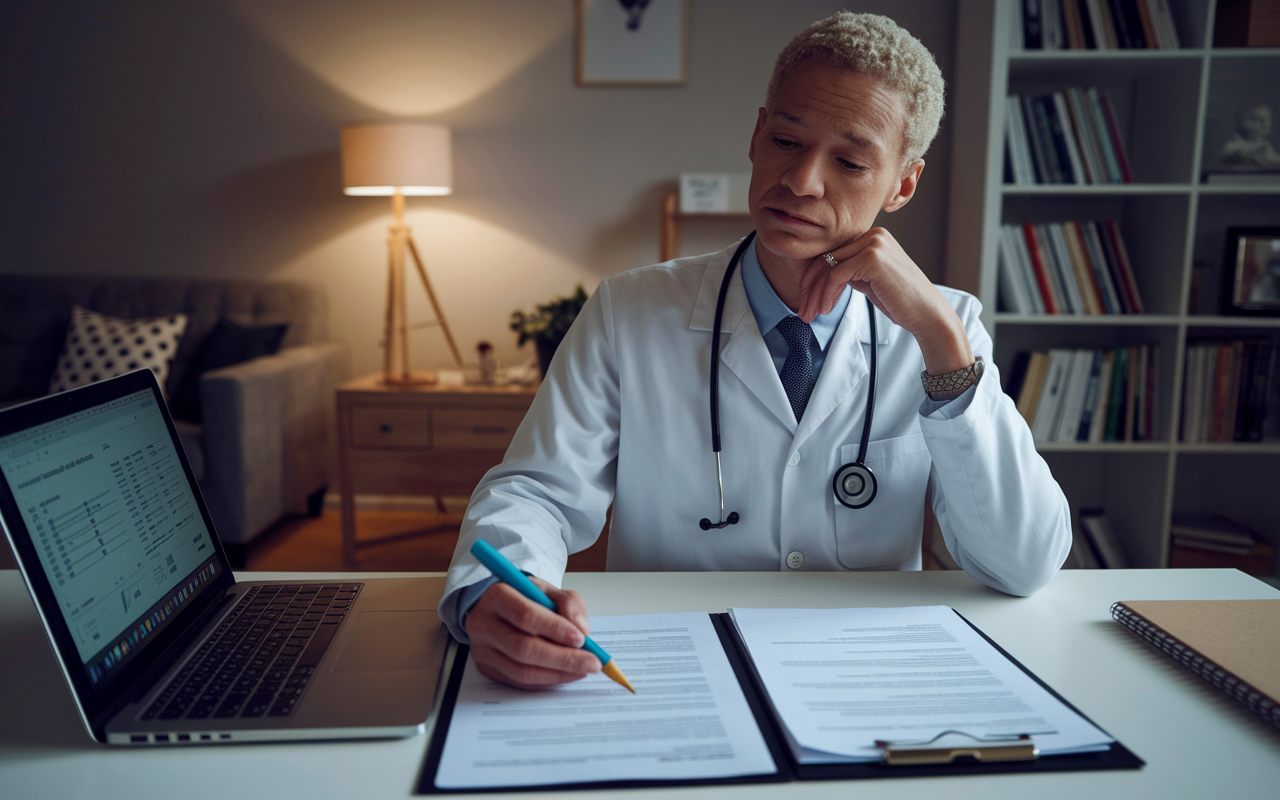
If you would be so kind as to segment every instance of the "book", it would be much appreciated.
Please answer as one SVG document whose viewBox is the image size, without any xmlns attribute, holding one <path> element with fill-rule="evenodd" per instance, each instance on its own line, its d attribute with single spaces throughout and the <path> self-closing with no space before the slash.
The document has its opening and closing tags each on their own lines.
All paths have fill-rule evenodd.
<svg viewBox="0 0 1280 800">
<path fill-rule="evenodd" d="M 1049 361 L 1049 356 L 1047 352 L 1034 352 L 1029 358 L 1026 378 L 1023 383 L 1017 399 L 1017 408 L 1029 427 L 1033 424 L 1037 405 L 1042 391 Z"/>
<path fill-rule="evenodd" d="M 1074 357 L 1074 350 L 1054 349 L 1049 351 L 1049 361 L 1043 386 L 1031 427 L 1033 439 L 1037 441 L 1052 441 L 1057 428 L 1067 381 L 1067 375 Z"/>
<path fill-rule="evenodd" d="M 1275 669 L 1280 660 L 1280 600 L 1209 600 L 1173 601 L 1125 601 L 1114 604 L 1110 610 L 1114 619 L 1163 653 L 1201 677 L 1276 727 L 1280 727 L 1280 670 Z"/>
<path fill-rule="evenodd" d="M 1127 391 L 1126 383 L 1128 375 L 1129 348 L 1118 348 L 1115 352 L 1108 394 L 1108 400 L 1103 433 L 1103 441 L 1120 441 L 1123 435 L 1123 424 Z"/>
<path fill-rule="evenodd" d="M 1053 436 L 1053 441 L 1068 442 L 1077 441 L 1093 361 L 1094 351 L 1086 349 L 1079 349 L 1074 352 L 1067 376 L 1059 422 Z"/>
<path fill-rule="evenodd" d="M 1235 339 L 1231 340 L 1190 342 L 1187 348 L 1183 393 L 1182 441 L 1191 443 L 1261 441 L 1274 372 L 1273 344 L 1270 339 Z"/>
<path fill-rule="evenodd" d="M 1174 513 L 1171 525 L 1171 534 L 1190 540 L 1200 540 L 1250 549 L 1257 541 L 1256 534 L 1250 529 L 1218 515 L 1202 514 Z"/>
<path fill-rule="evenodd" d="M 1099 374 L 1099 382 L 1096 402 L 1092 415 L 1087 441 L 1097 443 L 1104 440 L 1107 411 L 1110 395 L 1110 383 L 1114 365 L 1115 355 L 1115 350 L 1108 350 L 1104 354 Z"/>
<path fill-rule="evenodd" d="M 1081 512 L 1079 519 L 1081 526 L 1089 540 L 1093 544 L 1102 568 L 1125 569 L 1130 568 L 1131 564 L 1121 545 L 1118 537 L 1107 516 L 1101 512 Z"/>
<path fill-rule="evenodd" d="M 1092 353 L 1089 375 L 1083 402 L 1079 423 L 1076 430 L 1075 440 L 1085 442 L 1089 441 L 1095 415 L 1098 405 L 1098 398 L 1103 378 L 1103 369 L 1106 359 L 1106 355 L 1104 351 L 1099 350 Z"/>
</svg>

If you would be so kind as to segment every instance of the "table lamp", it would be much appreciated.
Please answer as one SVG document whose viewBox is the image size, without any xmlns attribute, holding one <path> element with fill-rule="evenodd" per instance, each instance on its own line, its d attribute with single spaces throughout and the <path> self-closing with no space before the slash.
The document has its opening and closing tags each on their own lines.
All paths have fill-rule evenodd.
<svg viewBox="0 0 1280 800">
<path fill-rule="evenodd" d="M 436 373 L 411 373 L 407 333 L 411 330 L 439 325 L 458 366 L 462 368 L 462 359 L 438 302 L 409 228 L 404 222 L 405 196 L 447 195 L 452 193 L 451 135 L 448 127 L 426 123 L 371 123 L 346 126 L 341 133 L 342 176 L 345 194 L 355 196 L 391 196 L 394 216 L 388 235 L 388 288 L 383 340 L 383 379 L 385 383 L 408 385 L 436 382 Z M 411 255 L 435 316 L 435 320 L 412 324 L 408 323 L 405 286 L 405 250 Z"/>
</svg>

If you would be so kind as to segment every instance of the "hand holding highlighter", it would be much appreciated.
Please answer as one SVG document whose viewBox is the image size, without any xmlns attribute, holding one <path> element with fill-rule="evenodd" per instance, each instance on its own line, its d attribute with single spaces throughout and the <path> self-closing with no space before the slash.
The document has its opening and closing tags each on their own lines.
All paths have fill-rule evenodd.
<svg viewBox="0 0 1280 800">
<path fill-rule="evenodd" d="M 501 581 L 509 585 L 526 598 L 555 612 L 557 608 L 554 602 L 531 581 L 494 548 L 483 540 L 477 540 L 469 551 Z M 613 661 L 611 656 L 588 636 L 581 647 L 596 656 L 602 664 L 602 672 L 610 678 L 630 691 L 634 694 L 635 690 L 626 677 Z"/>
</svg>

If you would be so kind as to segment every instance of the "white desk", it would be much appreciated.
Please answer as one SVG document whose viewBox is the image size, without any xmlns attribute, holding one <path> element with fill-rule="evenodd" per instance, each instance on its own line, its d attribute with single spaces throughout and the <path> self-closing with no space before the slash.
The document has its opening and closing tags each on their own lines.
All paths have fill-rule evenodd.
<svg viewBox="0 0 1280 800">
<path fill-rule="evenodd" d="M 1022 600 L 997 594 L 959 572 L 853 573 L 569 574 L 566 585 L 585 593 L 594 614 L 700 610 L 717 613 L 730 606 L 813 607 L 950 604 L 1148 763 L 1143 770 L 885 780 L 670 789 L 661 791 L 662 798 L 770 798 L 792 793 L 807 797 L 872 798 L 1036 798 L 1275 798 L 1280 792 L 1280 733 L 1209 685 L 1152 650 L 1108 617 L 1110 603 L 1126 599 L 1251 599 L 1280 597 L 1275 588 L 1233 570 L 1065 571 L 1037 595 Z M 16 798 L 260 798 L 398 798 L 412 794 L 426 745 L 425 737 L 394 741 L 126 750 L 95 745 L 83 730 L 18 573 L 3 570 L 0 585 L 0 795 Z M 355 577 L 259 573 L 253 579 Z M 629 791 L 615 796 L 630 798 L 658 797 L 659 791 Z M 606 793 L 574 793 L 583 800 Z"/>
</svg>

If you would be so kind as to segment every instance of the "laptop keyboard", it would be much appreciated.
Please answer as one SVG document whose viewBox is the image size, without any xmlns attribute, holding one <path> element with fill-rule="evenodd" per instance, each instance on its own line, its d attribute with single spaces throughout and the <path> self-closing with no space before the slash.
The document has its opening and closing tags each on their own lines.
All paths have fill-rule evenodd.
<svg viewBox="0 0 1280 800">
<path fill-rule="evenodd" d="M 250 588 L 209 638 L 141 716 L 142 720 L 152 720 L 287 717 L 292 711 L 363 584 L 256 585 Z"/>
</svg>

